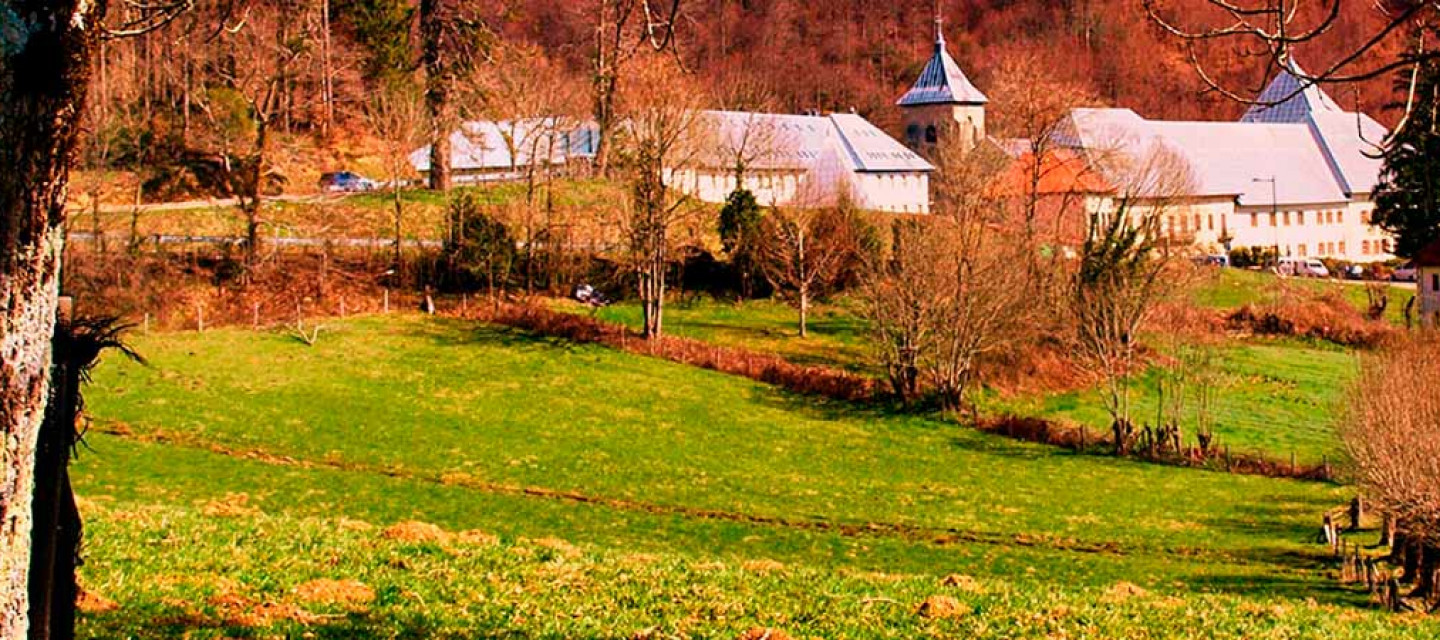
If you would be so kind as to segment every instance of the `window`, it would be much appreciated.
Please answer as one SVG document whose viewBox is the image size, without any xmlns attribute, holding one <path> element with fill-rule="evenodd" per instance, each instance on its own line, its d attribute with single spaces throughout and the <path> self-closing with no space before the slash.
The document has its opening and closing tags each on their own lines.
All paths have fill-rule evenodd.
<svg viewBox="0 0 1440 640">
<path fill-rule="evenodd" d="M 1334 211 L 1325 211 L 1325 224 L 1332 224 L 1334 221 Z"/>
<path fill-rule="evenodd" d="M 1305 222 L 1305 213 L 1306 212 L 1302 211 L 1297 212 L 1297 225 L 1304 226 Z"/>
<path fill-rule="evenodd" d="M 1258 213 L 1251 213 L 1250 215 L 1252 227 L 1259 227 L 1259 218 Z"/>
<path fill-rule="evenodd" d="M 938 139 L 936 127 L 932 125 L 927 127 L 925 130 L 925 141 L 930 144 L 935 144 Z"/>
<path fill-rule="evenodd" d="M 1338 246 L 1337 253 L 1342 255 L 1347 253 L 1346 249 L 1346 245 L 1345 241 L 1339 241 Z"/>
<path fill-rule="evenodd" d="M 1201 230 L 1201 215 L 1197 212 L 1194 216 L 1194 228 L 1197 232 Z"/>
<path fill-rule="evenodd" d="M 1209 214 L 1207 222 L 1207 229 L 1213 231 L 1215 228 L 1215 221 L 1214 214 Z"/>
<path fill-rule="evenodd" d="M 1291 212 L 1287 211 L 1288 212 L 1284 212 L 1284 226 L 1290 226 L 1291 222 Z"/>
<path fill-rule="evenodd" d="M 1387 253 L 1391 251 L 1391 242 L 1387 239 L 1382 241 L 1382 247 L 1383 251 Z"/>
<path fill-rule="evenodd" d="M 1344 224 L 1344 211 L 1336 211 L 1336 218 L 1338 224 Z"/>
<path fill-rule="evenodd" d="M 1370 255 L 1370 242 L 1367 240 L 1362 240 L 1361 251 L 1361 255 Z"/>
<path fill-rule="evenodd" d="M 921 127 L 917 124 L 909 124 L 906 129 L 906 137 L 911 146 L 916 146 L 919 144 L 921 135 Z"/>
<path fill-rule="evenodd" d="M 1270 227 L 1274 227 L 1278 226 L 1277 223 L 1277 215 L 1275 212 L 1271 212 L 1269 216 Z"/>
<path fill-rule="evenodd" d="M 1306 256 L 1308 254 L 1307 249 L 1307 245 L 1301 243 L 1298 247 L 1298 255 L 1302 257 Z"/>
<path fill-rule="evenodd" d="M 1430 291 L 1433 293 L 1440 292 L 1440 274 L 1432 273 L 1430 280 Z"/>
</svg>

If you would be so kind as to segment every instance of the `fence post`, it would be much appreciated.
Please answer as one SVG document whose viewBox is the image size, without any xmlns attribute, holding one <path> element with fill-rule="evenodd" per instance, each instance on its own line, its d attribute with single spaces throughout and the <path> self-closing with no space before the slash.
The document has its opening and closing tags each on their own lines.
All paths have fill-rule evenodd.
<svg viewBox="0 0 1440 640">
<path fill-rule="evenodd" d="M 388 288 L 383 291 L 383 313 L 389 314 L 390 305 L 389 294 L 389 290 Z"/>
<path fill-rule="evenodd" d="M 203 305 L 198 300 L 195 307 L 196 313 L 197 332 L 203 333 L 205 329 Z"/>
<path fill-rule="evenodd" d="M 150 315 L 147 311 L 143 317 L 142 325 L 142 329 L 144 333 L 148 334 L 150 330 Z"/>
</svg>

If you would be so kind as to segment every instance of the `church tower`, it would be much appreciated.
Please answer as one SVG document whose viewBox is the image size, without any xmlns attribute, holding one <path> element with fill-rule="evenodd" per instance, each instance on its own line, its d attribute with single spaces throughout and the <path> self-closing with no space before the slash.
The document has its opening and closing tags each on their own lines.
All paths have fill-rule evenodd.
<svg viewBox="0 0 1440 640">
<path fill-rule="evenodd" d="M 959 135 L 962 148 L 969 150 L 985 137 L 985 104 L 989 101 L 968 79 L 947 50 L 942 28 L 942 19 L 936 15 L 936 37 L 933 55 L 914 84 L 897 102 L 904 114 L 906 145 L 923 155 L 930 156 L 944 135 Z"/>
</svg>

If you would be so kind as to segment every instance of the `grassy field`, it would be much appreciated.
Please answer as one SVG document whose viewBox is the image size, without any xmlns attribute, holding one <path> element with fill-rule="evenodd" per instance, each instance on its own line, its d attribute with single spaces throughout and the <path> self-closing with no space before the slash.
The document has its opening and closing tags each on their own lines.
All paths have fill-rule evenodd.
<svg viewBox="0 0 1440 640">
<path fill-rule="evenodd" d="M 331 196 L 295 201 L 270 200 L 266 203 L 264 235 L 268 236 L 350 238 L 393 238 L 393 196 L 388 192 L 373 192 L 342 197 Z M 449 195 L 422 189 L 411 189 L 401 192 L 405 215 L 401 232 L 408 239 L 435 239 L 443 235 L 445 211 L 450 198 L 458 194 L 471 194 L 483 205 L 499 205 L 524 202 L 527 186 L 523 183 L 501 183 L 490 185 L 458 187 Z M 138 233 L 143 236 L 158 234 L 205 236 L 236 236 L 244 234 L 244 220 L 236 207 L 220 205 L 180 209 L 147 210 L 141 212 L 137 222 Z M 595 180 L 560 180 L 555 183 L 554 205 L 567 211 L 592 212 L 607 210 L 624 194 L 619 186 Z M 124 207 L 104 209 L 99 215 L 99 226 L 108 235 L 129 235 L 132 214 Z M 70 229 L 90 233 L 96 225 L 90 210 L 77 210 L 70 215 Z"/>
<path fill-rule="evenodd" d="M 746 628 L 773 625 L 801 637 L 1053 637 L 1058 636 L 1431 637 L 1434 625 L 1371 613 L 1358 593 L 1336 588 L 1322 548 L 1310 542 L 1321 512 L 1349 499 L 1346 488 L 1153 466 L 1010 442 L 937 421 L 797 398 L 758 383 L 596 347 L 559 343 L 455 321 L 391 315 L 335 322 L 314 348 L 281 334 L 232 331 L 141 336 L 135 344 L 153 362 L 149 369 L 112 359 L 98 369 L 87 398 L 97 426 L 75 471 L 90 522 L 83 583 L 119 607 L 94 607 L 82 622 L 89 636 L 262 637 L 305 629 L 319 637 L 734 637 Z M 383 528 L 412 519 L 471 534 L 419 541 Z M 955 597 L 963 615 L 941 620 L 914 615 L 919 602 L 932 594 Z M 358 580 L 371 594 L 337 603 L 311 580 Z"/>
</svg>

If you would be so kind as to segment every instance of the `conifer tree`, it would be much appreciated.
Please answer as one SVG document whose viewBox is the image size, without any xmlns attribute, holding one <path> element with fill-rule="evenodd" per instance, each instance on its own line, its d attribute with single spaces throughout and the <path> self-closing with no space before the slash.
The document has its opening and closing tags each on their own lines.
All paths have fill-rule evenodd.
<svg viewBox="0 0 1440 640">
<path fill-rule="evenodd" d="M 1395 253 L 1403 257 L 1413 257 L 1428 244 L 1440 238 L 1440 132 L 1437 128 L 1437 111 L 1440 107 L 1440 63 L 1429 61 L 1421 65 L 1415 77 L 1416 86 L 1405 122 L 1388 141 L 1381 178 L 1375 192 L 1376 207 L 1372 217 L 1372 223 L 1396 236 Z M 1412 75 L 1407 71 L 1401 81 L 1408 85 Z"/>
</svg>

